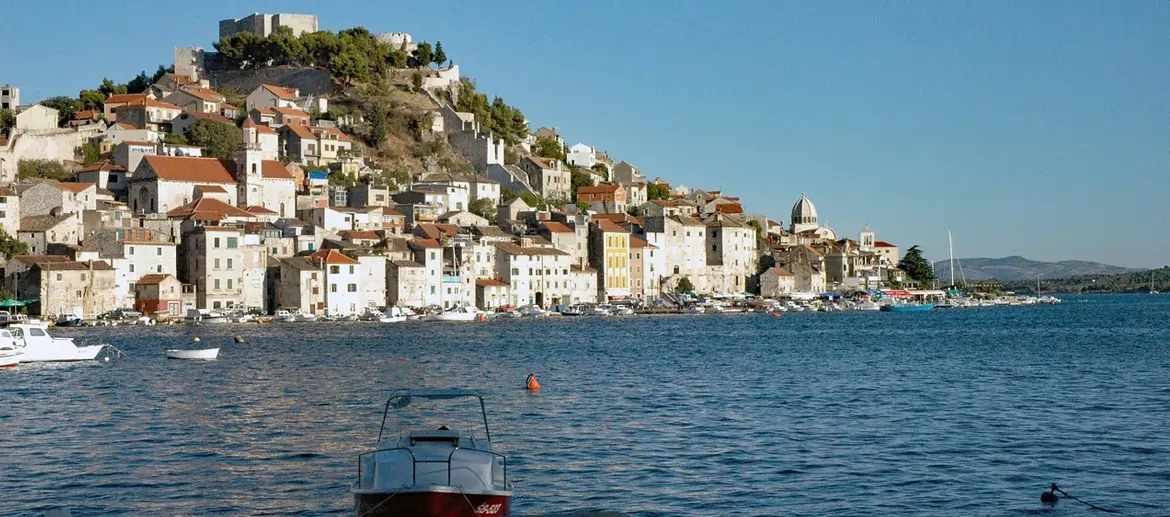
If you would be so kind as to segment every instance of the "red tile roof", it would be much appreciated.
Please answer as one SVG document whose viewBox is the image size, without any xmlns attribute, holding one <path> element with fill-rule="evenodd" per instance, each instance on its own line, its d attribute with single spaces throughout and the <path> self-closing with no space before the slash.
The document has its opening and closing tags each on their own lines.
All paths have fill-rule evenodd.
<svg viewBox="0 0 1170 517">
<path fill-rule="evenodd" d="M 124 104 L 135 101 L 143 100 L 147 98 L 147 94 L 143 93 L 137 94 L 111 94 L 104 102 L 104 104 Z"/>
<path fill-rule="evenodd" d="M 257 122 L 253 119 L 249 117 L 245 121 L 242 125 L 243 129 L 253 128 L 259 133 L 276 134 L 276 131 L 266 124 L 262 124 Z M 299 126 L 292 126 L 295 127 L 301 127 Z"/>
<path fill-rule="evenodd" d="M 343 254 L 334 249 L 321 250 L 308 256 L 309 261 L 318 264 L 361 264 L 358 260 L 354 259 Z"/>
<path fill-rule="evenodd" d="M 217 102 L 223 102 L 225 99 L 224 95 L 212 89 L 206 88 L 183 88 L 178 91 L 183 92 L 206 101 Z"/>
<path fill-rule="evenodd" d="M 155 156 L 145 156 L 144 159 L 159 178 L 164 180 L 215 183 L 235 183 L 234 172 L 236 168 L 236 161 L 223 161 L 213 158 L 183 157 Z M 294 179 L 291 175 L 279 161 L 271 160 L 262 160 L 261 174 L 264 178 L 275 179 Z"/>
<path fill-rule="evenodd" d="M 179 106 L 147 97 L 129 102 L 123 107 L 145 107 L 178 110 L 182 110 Z"/>
<path fill-rule="evenodd" d="M 597 214 L 593 216 L 593 220 L 605 220 L 610 221 L 616 224 L 626 223 L 630 223 L 641 226 L 642 222 L 637 218 L 625 213 L 606 213 L 604 214 Z"/>
<path fill-rule="evenodd" d="M 222 187 L 214 185 L 197 185 L 193 188 L 195 192 L 212 193 L 221 193 L 228 194 L 227 190 Z"/>
<path fill-rule="evenodd" d="M 91 120 L 97 118 L 98 111 L 94 110 L 83 110 L 75 113 L 72 120 Z"/>
<path fill-rule="evenodd" d="M 271 108 L 274 112 L 279 114 L 284 117 L 290 117 L 309 118 L 309 114 L 306 112 L 298 108 L 278 107 Z"/>
<path fill-rule="evenodd" d="M 779 276 L 794 276 L 793 274 L 782 268 L 778 267 L 773 267 L 768 270 Z"/>
<path fill-rule="evenodd" d="M 262 206 L 253 205 L 245 207 L 245 211 L 253 214 L 274 215 L 279 215 L 278 212 L 268 209 Z"/>
<path fill-rule="evenodd" d="M 510 287 L 510 284 L 497 279 L 489 278 L 476 278 L 476 285 L 480 286 L 491 287 Z"/>
<path fill-rule="evenodd" d="M 84 183 L 62 182 L 57 185 L 63 189 L 68 190 L 74 193 L 74 194 L 78 194 L 93 187 L 96 187 L 96 184 L 92 183 Z"/>
<path fill-rule="evenodd" d="M 435 239 L 415 239 L 409 243 L 420 248 L 441 248 L 440 243 Z"/>
<path fill-rule="evenodd" d="M 279 98 L 286 100 L 293 100 L 297 98 L 296 91 L 295 89 L 282 87 L 269 84 L 263 84 L 262 86 L 274 94 Z"/>
<path fill-rule="evenodd" d="M 735 203 L 725 203 L 723 204 L 717 204 L 715 208 L 718 213 L 740 214 L 744 212 L 741 204 Z"/>
<path fill-rule="evenodd" d="M 599 228 L 602 232 L 611 233 L 630 233 L 630 232 L 614 223 L 608 220 L 604 219 L 600 219 L 595 221 Z"/>
<path fill-rule="evenodd" d="M 95 164 L 82 168 L 78 172 L 107 171 L 119 171 L 124 172 L 127 170 L 122 166 L 106 162 Z"/>
<path fill-rule="evenodd" d="M 347 230 L 339 232 L 339 234 L 343 239 L 354 240 L 380 240 L 381 238 L 375 231 L 367 230 Z"/>
<path fill-rule="evenodd" d="M 574 230 L 570 228 L 566 225 L 562 223 L 553 221 L 546 221 L 541 224 L 546 230 L 552 233 L 574 233 Z"/>
<path fill-rule="evenodd" d="M 161 282 L 169 277 L 173 276 L 169 274 L 148 274 L 139 278 L 135 284 L 136 285 L 153 285 L 160 284 Z"/>
<path fill-rule="evenodd" d="M 898 247 L 894 244 L 892 244 L 885 241 L 877 241 L 874 243 L 874 247 L 885 248 L 889 248 Z"/>
<path fill-rule="evenodd" d="M 192 202 L 167 212 L 167 216 L 173 218 L 184 218 L 189 216 L 193 216 L 198 214 L 197 219 L 206 220 L 206 216 L 210 215 L 215 217 L 214 221 L 230 217 L 252 218 L 253 214 L 217 199 L 213 198 L 201 198 Z"/>
<path fill-rule="evenodd" d="M 651 244 L 647 241 L 641 237 L 634 235 L 630 235 L 629 248 L 644 248 L 657 249 L 657 246 Z"/>
<path fill-rule="evenodd" d="M 616 192 L 621 187 L 617 185 L 600 185 L 596 186 L 579 187 L 578 191 L 578 195 L 585 194 L 611 194 Z"/>
</svg>

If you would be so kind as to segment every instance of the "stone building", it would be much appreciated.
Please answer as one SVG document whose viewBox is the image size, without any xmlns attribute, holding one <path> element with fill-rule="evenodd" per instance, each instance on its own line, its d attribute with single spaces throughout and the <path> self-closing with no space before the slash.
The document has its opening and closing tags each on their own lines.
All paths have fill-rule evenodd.
<svg viewBox="0 0 1170 517">
<path fill-rule="evenodd" d="M 22 297 L 37 299 L 28 308 L 30 314 L 55 319 L 61 315 L 75 315 L 81 317 L 93 317 L 117 308 L 114 292 L 116 282 L 113 267 L 102 261 L 80 262 L 58 261 L 54 262 L 38 262 L 20 277 L 18 291 Z"/>
<path fill-rule="evenodd" d="M 318 32 L 318 20 L 316 15 L 310 14 L 276 13 L 271 14 L 265 13 L 255 13 L 239 19 L 224 19 L 219 22 L 219 37 L 224 38 L 240 32 L 249 32 L 261 38 L 265 38 L 272 34 L 277 27 L 284 26 L 290 29 L 295 37 L 305 33 Z"/>
</svg>

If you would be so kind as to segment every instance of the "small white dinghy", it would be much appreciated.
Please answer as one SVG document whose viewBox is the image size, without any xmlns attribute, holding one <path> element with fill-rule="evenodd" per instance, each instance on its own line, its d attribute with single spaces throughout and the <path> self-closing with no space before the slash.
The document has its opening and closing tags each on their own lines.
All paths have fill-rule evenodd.
<svg viewBox="0 0 1170 517">
<path fill-rule="evenodd" d="M 170 349 L 166 350 L 166 357 L 169 359 L 206 360 L 215 360 L 218 356 L 220 348 L 211 348 L 209 349 L 200 349 L 190 350 Z"/>
</svg>

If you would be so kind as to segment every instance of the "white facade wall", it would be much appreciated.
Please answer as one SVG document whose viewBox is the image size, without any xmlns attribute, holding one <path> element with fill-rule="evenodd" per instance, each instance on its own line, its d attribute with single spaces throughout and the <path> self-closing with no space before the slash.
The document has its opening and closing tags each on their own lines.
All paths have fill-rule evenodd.
<svg viewBox="0 0 1170 517">
<path fill-rule="evenodd" d="M 570 147 L 566 157 L 566 161 L 571 164 L 581 167 L 590 168 L 597 163 L 596 159 L 595 148 L 591 146 L 582 143 L 578 143 Z"/>
<path fill-rule="evenodd" d="M 324 265 L 326 313 L 330 315 L 359 313 L 363 308 L 363 294 L 359 284 L 363 278 L 362 264 L 337 264 L 329 263 Z"/>
<path fill-rule="evenodd" d="M 358 311 L 365 307 L 382 307 L 387 305 L 387 270 L 386 257 L 379 255 L 363 255 L 357 257 L 361 265 L 362 275 L 359 281 L 359 286 L 362 296 Z"/>
</svg>

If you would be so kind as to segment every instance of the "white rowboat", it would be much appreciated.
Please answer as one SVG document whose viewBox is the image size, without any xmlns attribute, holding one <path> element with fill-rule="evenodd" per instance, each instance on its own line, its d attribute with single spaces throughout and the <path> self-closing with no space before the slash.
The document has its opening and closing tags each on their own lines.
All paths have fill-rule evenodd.
<svg viewBox="0 0 1170 517">
<path fill-rule="evenodd" d="M 217 358 L 220 348 L 212 348 L 210 349 L 187 350 L 171 349 L 166 350 L 166 357 L 169 359 L 206 360 L 213 360 Z"/>
</svg>

